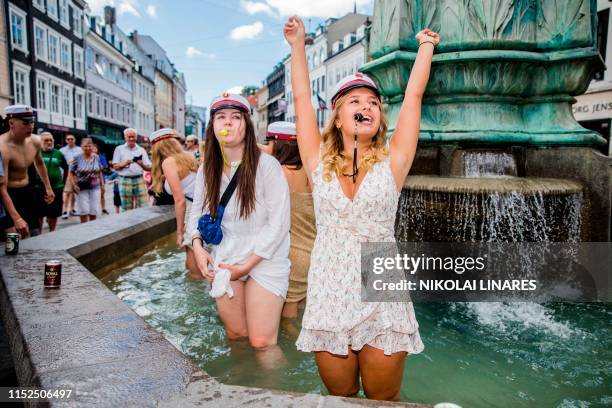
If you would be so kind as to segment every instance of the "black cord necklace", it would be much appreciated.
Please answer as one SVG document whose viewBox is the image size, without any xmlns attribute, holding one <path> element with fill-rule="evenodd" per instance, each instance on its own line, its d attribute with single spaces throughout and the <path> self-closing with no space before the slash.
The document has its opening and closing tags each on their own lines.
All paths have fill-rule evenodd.
<svg viewBox="0 0 612 408">
<path fill-rule="evenodd" d="M 342 176 L 351 177 L 354 184 L 356 183 L 356 179 L 358 175 L 359 171 L 357 164 L 357 145 L 358 129 L 357 131 L 358 122 L 361 122 L 363 120 L 363 116 L 360 112 L 353 115 L 355 120 L 354 137 L 354 143 L 353 166 L 353 170 L 352 174 L 345 174 L 344 172 Z"/>
</svg>

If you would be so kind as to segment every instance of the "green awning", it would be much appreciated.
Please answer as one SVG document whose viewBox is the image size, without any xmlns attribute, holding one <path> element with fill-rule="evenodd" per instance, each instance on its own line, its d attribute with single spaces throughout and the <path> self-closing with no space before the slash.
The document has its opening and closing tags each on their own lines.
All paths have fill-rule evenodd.
<svg viewBox="0 0 612 408">
<path fill-rule="evenodd" d="M 124 143 L 124 140 L 120 139 L 112 138 L 107 136 L 99 135 L 90 135 L 94 140 L 99 141 L 108 145 L 116 145 L 114 146 L 120 145 Z"/>
</svg>

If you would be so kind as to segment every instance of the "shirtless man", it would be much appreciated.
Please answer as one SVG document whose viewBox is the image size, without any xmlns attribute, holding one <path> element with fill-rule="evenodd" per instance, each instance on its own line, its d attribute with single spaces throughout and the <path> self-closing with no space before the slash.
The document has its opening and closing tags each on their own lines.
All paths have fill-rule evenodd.
<svg viewBox="0 0 612 408">
<path fill-rule="evenodd" d="M 0 136 L 0 150 L 3 160 L 3 169 L 6 180 L 0 187 L 0 196 L 8 214 L 5 221 L 6 232 L 18 232 L 22 238 L 28 237 L 31 229 L 37 229 L 37 215 L 34 189 L 29 185 L 28 168 L 33 163 L 45 187 L 45 202 L 49 204 L 54 201 L 54 196 L 45 166 L 41 156 L 41 143 L 38 137 L 32 134 L 36 115 L 33 109 L 26 105 L 12 105 L 5 108 L 8 131 Z"/>
</svg>

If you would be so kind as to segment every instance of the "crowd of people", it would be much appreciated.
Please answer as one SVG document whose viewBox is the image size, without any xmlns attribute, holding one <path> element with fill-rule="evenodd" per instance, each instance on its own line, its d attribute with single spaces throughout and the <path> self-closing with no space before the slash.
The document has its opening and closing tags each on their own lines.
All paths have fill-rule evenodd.
<svg viewBox="0 0 612 408">
<path fill-rule="evenodd" d="M 158 201 L 162 204 L 163 198 L 155 195 L 150 182 L 151 163 L 147 151 L 137 143 L 137 130 L 132 128 L 125 129 L 124 134 L 125 143 L 115 148 L 112 161 L 108 161 L 104 153 L 100 153 L 97 146 L 90 137 L 82 137 L 78 145 L 76 136 L 69 133 L 65 135 L 63 147 L 59 147 L 53 134 L 47 130 L 39 135 L 32 134 L 36 118 L 36 111 L 27 105 L 10 105 L 5 110 L 5 119 L 0 118 L 3 128 L 0 135 L 0 235 L 17 231 L 22 239 L 43 233 L 45 222 L 50 233 L 57 228 L 58 220 L 78 217 L 81 223 L 91 221 L 102 215 L 110 215 L 106 207 L 106 185 L 112 188 L 114 208 L 116 213 L 127 210 L 147 206 Z M 195 155 L 191 146 L 199 144 L 190 135 L 191 142 L 179 148 L 196 161 L 200 156 L 198 150 Z"/>
<path fill-rule="evenodd" d="M 301 305 L 305 307 L 296 349 L 313 353 L 320 375 L 331 395 L 355 396 L 362 387 L 368 399 L 398 400 L 406 356 L 424 350 L 411 302 L 361 302 L 361 242 L 394 242 L 394 224 L 399 195 L 416 153 L 420 124 L 421 103 L 429 75 L 434 48 L 439 42 L 439 35 L 427 29 L 417 33 L 418 49 L 394 133 L 387 141 L 387 122 L 380 92 L 373 81 L 361 72 L 344 78 L 334 87 L 331 116 L 322 132 L 319 128 L 312 104 L 305 50 L 305 24 L 295 15 L 284 25 L 284 36 L 291 48 L 291 80 L 297 123 L 270 123 L 265 144 L 257 144 L 248 101 L 243 96 L 225 93 L 213 99 L 203 145 L 199 147 L 196 139 L 188 136 L 183 147 L 174 129 L 160 129 L 150 135 L 151 161 L 146 150 L 137 144 L 137 130 L 125 129 L 125 144 L 116 147 L 110 165 L 97 154 L 92 139 L 82 138 L 79 148 L 73 135 L 66 135 L 66 146 L 56 151 L 51 134 L 31 136 L 36 113 L 26 105 L 6 108 L 8 130 L 0 136 L 0 151 L 3 161 L 0 177 L 0 195 L 5 211 L 2 229 L 18 231 L 23 237 L 41 230 L 43 216 L 52 231 L 59 217 L 78 215 L 84 223 L 100 215 L 106 175 L 113 186 L 113 202 L 117 212 L 149 205 L 149 191 L 159 205 L 173 203 L 176 217 L 176 245 L 186 250 L 186 268 L 192 278 L 211 281 L 211 293 L 229 340 L 245 337 L 258 352 L 278 353 L 277 339 L 281 318 L 296 318 Z"/>
</svg>

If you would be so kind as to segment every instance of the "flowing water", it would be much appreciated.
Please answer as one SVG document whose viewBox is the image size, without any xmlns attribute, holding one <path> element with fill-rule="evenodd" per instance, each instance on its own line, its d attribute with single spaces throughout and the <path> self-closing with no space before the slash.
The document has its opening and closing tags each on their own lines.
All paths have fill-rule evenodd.
<svg viewBox="0 0 612 408">
<path fill-rule="evenodd" d="M 591 407 L 612 405 L 612 331 L 611 327 L 612 307 L 606 304 L 467 303 L 416 304 L 415 309 L 426 351 L 407 359 L 401 395 L 403 401 L 430 403 L 450 401 L 465 407 Z M 184 270 L 184 254 L 175 249 L 172 237 L 152 245 L 136 263 L 110 266 L 97 274 L 113 292 L 169 340 L 210 374 L 225 383 L 309 393 L 326 393 L 311 355 L 297 351 L 294 344 L 299 331 L 299 320 L 283 322 L 279 336 L 279 343 L 284 355 L 280 360 L 270 361 L 253 351 L 246 342 L 228 342 L 205 282 L 192 280 Z"/>
</svg>

